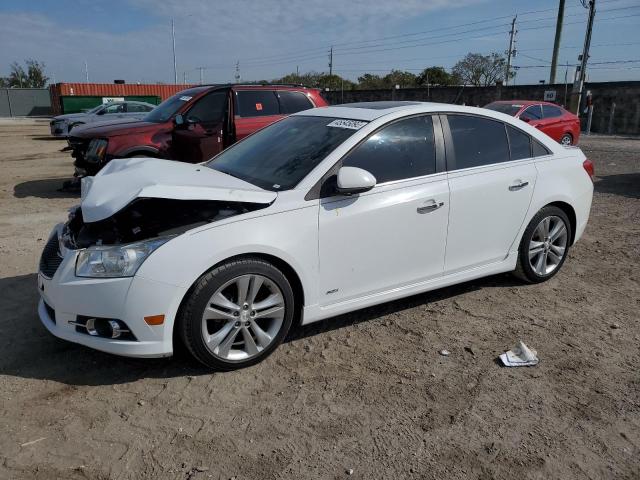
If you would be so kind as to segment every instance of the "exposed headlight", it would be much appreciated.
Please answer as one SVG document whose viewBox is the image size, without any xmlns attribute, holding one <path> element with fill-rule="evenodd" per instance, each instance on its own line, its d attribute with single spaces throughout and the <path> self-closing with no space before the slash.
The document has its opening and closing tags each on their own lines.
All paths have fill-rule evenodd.
<svg viewBox="0 0 640 480">
<path fill-rule="evenodd" d="M 108 141 L 105 139 L 92 139 L 88 145 L 87 152 L 85 157 L 86 161 L 96 163 L 100 163 L 105 158 L 108 144 Z"/>
<path fill-rule="evenodd" d="M 167 236 L 124 245 L 104 246 L 92 246 L 79 252 L 76 264 L 75 273 L 77 277 L 98 277 L 102 278 L 125 277 L 132 277 L 141 265 L 151 253 L 169 240 L 175 236 Z"/>
</svg>

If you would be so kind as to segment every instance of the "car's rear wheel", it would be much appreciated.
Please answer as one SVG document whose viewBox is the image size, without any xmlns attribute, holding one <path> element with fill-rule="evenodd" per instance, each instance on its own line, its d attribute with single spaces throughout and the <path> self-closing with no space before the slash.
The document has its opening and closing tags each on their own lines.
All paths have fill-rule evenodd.
<svg viewBox="0 0 640 480">
<path fill-rule="evenodd" d="M 565 133 L 560 139 L 559 143 L 566 146 L 569 146 L 573 144 L 573 136 L 569 133 Z"/>
<path fill-rule="evenodd" d="M 566 214 L 560 208 L 553 206 L 547 206 L 542 209 L 533 217 L 526 229 L 520 242 L 517 267 L 515 273 L 519 278 L 532 283 L 537 283 L 545 281 L 553 277 L 561 268 L 567 256 L 570 247 L 571 231 L 571 224 Z"/>
<path fill-rule="evenodd" d="M 216 268 L 201 278 L 183 306 L 178 321 L 179 332 L 187 348 L 196 359 L 215 370 L 231 370 L 250 366 L 264 359 L 282 342 L 290 327 L 294 316 L 294 297 L 292 289 L 285 275 L 273 265 L 261 259 L 248 258 L 228 262 Z"/>
</svg>

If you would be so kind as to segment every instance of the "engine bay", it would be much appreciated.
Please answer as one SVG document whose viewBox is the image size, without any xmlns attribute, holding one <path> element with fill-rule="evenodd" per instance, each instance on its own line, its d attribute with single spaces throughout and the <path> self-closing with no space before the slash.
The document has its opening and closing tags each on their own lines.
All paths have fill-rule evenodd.
<svg viewBox="0 0 640 480">
<path fill-rule="evenodd" d="M 200 226 L 234 216 L 265 208 L 269 204 L 218 201 L 214 200 L 184 200 L 153 198 L 137 198 L 109 218 L 94 222 L 85 222 L 79 205 L 69 211 L 69 219 L 63 230 L 62 239 L 66 247 L 73 249 L 86 248 L 95 245 L 111 245 L 129 243 L 167 235 L 175 235 Z"/>
</svg>

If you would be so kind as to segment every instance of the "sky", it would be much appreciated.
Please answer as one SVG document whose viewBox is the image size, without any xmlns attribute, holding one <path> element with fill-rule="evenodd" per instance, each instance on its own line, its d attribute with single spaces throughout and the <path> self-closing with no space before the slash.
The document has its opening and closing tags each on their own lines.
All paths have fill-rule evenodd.
<svg viewBox="0 0 640 480">
<path fill-rule="evenodd" d="M 237 63 L 241 81 L 270 80 L 295 71 L 328 71 L 329 49 L 333 46 L 333 72 L 353 80 L 365 72 L 384 75 L 394 68 L 418 73 L 427 66 L 443 66 L 448 70 L 467 53 L 505 52 L 508 48 L 511 19 L 516 15 L 516 56 L 512 63 L 518 68 L 515 84 L 533 84 L 549 77 L 558 0 L 515 1 L 493 0 L 411 0 L 375 1 L 355 0 L 289 1 L 263 0 L 0 0 L 0 76 L 7 76 L 12 62 L 31 58 L 45 62 L 47 75 L 55 82 L 82 82 L 86 80 L 85 60 L 90 82 L 101 83 L 123 78 L 127 83 L 174 83 L 171 24 L 174 20 L 178 82 L 199 83 L 201 73 L 205 83 L 233 82 Z M 588 75 L 590 81 L 640 80 L 640 0 L 596 0 L 597 7 Z M 583 45 L 588 13 L 578 0 L 566 0 L 565 21 L 562 38 L 557 79 L 562 83 L 566 72 L 570 82 Z"/>
</svg>

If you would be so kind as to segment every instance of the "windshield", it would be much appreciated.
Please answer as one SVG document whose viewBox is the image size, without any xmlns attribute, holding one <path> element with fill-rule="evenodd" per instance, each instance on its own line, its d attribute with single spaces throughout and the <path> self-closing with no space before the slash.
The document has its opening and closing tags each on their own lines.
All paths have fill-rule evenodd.
<svg viewBox="0 0 640 480">
<path fill-rule="evenodd" d="M 144 119 L 143 121 L 159 123 L 165 122 L 171 118 L 184 104 L 188 102 L 203 89 L 199 88 L 196 89 L 191 89 L 180 92 L 161 103 L 150 112 Z"/>
<path fill-rule="evenodd" d="M 209 162 L 208 167 L 241 179 L 267 190 L 276 191 L 288 190 L 294 187 L 330 153 L 366 123 L 361 121 L 345 120 L 327 117 L 299 116 L 288 117 L 257 132 L 224 151 Z"/>
<path fill-rule="evenodd" d="M 486 105 L 484 108 L 506 114 L 511 116 L 515 116 L 520 109 L 522 108 L 523 104 L 517 104 L 501 103 L 496 102 Z"/>
<path fill-rule="evenodd" d="M 101 104 L 91 109 L 86 112 L 88 114 L 94 114 L 101 110 L 104 106 L 105 105 Z"/>
</svg>

